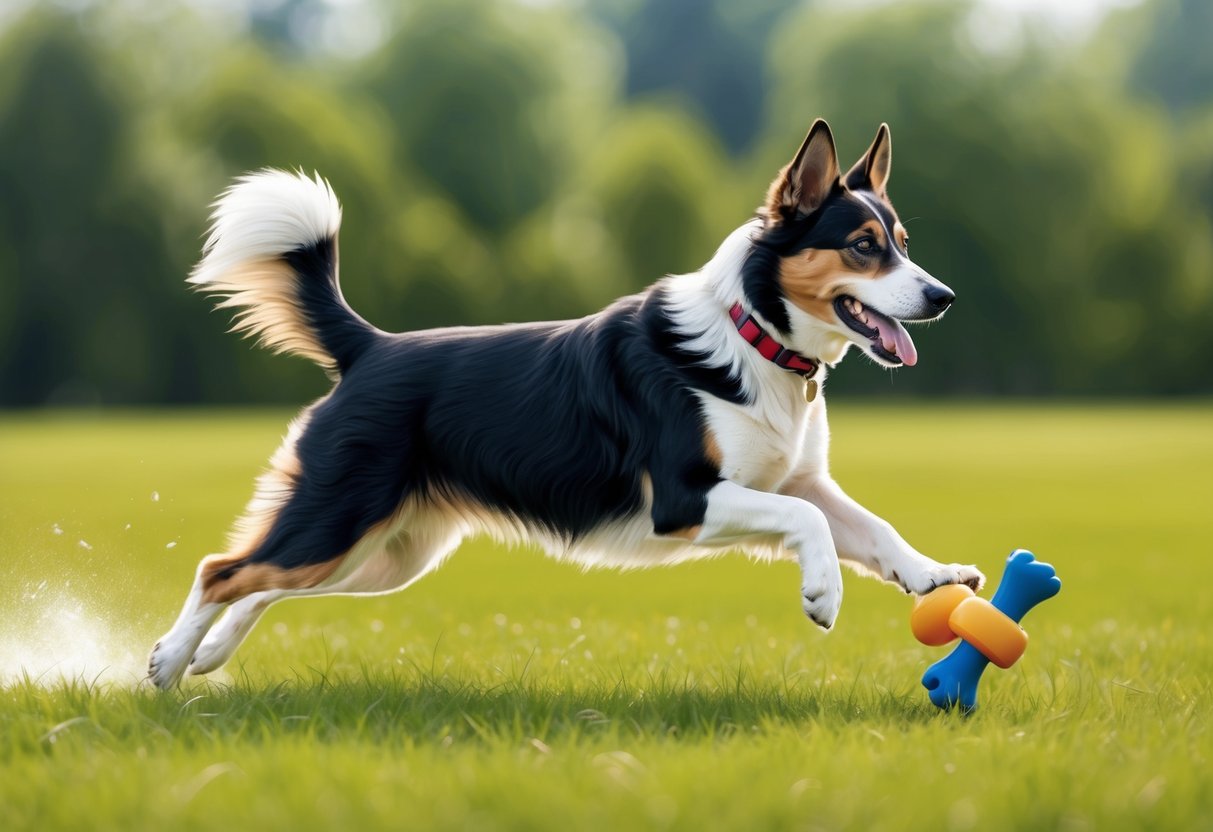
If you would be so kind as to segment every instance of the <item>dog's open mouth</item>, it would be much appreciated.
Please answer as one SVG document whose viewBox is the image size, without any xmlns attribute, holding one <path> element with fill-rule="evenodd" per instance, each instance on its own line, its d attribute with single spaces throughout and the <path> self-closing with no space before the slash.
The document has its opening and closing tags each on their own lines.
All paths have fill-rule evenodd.
<svg viewBox="0 0 1213 832">
<path fill-rule="evenodd" d="M 903 325 L 898 321 L 861 304 L 857 299 L 843 295 L 834 300 L 834 309 L 840 320 L 851 329 L 869 340 L 872 353 L 877 357 L 893 365 L 913 366 L 918 359 L 913 341 Z"/>
</svg>

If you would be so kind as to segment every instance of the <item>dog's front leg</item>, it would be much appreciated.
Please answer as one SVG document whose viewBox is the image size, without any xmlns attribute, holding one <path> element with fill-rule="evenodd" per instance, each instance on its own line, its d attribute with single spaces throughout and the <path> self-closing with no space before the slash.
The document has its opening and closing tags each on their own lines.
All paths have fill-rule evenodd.
<svg viewBox="0 0 1213 832">
<path fill-rule="evenodd" d="M 979 590 L 986 578 L 974 565 L 942 564 L 920 553 L 904 540 L 889 523 L 866 509 L 851 498 L 826 474 L 802 479 L 796 483 L 793 492 L 819 508 L 827 520 L 840 558 L 852 562 L 901 587 L 908 593 L 924 594 L 941 585 L 962 583 Z"/>
<path fill-rule="evenodd" d="M 713 546 L 768 540 L 781 545 L 797 556 L 802 576 L 801 596 L 804 612 L 820 627 L 829 631 L 835 622 L 842 600 L 842 582 L 837 555 L 826 518 L 818 508 L 799 498 L 749 489 L 728 480 L 714 486 L 707 494 L 707 507 L 702 524 L 692 539 L 698 545 Z"/>
</svg>

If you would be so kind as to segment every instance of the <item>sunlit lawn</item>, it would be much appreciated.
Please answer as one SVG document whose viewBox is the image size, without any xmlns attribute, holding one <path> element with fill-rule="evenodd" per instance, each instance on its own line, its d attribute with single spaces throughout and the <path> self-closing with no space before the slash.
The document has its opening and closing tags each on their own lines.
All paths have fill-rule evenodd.
<svg viewBox="0 0 1213 832">
<path fill-rule="evenodd" d="M 715 829 L 1213 829 L 1213 776 L 1209 774 L 1213 611 L 1213 406 L 899 407 L 876 400 L 833 407 L 835 474 L 845 487 L 938 559 L 976 561 L 996 580 L 1004 555 L 1022 545 L 1058 566 L 1063 593 L 1027 618 L 1032 646 L 1015 669 L 988 672 L 974 717 L 936 714 L 917 679 L 942 650 L 917 646 L 905 626 L 909 601 L 891 588 L 849 575 L 838 628 L 824 637 L 802 617 L 794 566 L 751 564 L 738 557 L 648 572 L 583 572 L 527 552 L 471 543 L 439 572 L 398 596 L 297 601 L 273 609 L 224 673 L 166 695 L 135 686 L 148 646 L 172 621 L 200 556 L 216 550 L 286 422 L 287 412 L 0 416 L 0 830 L 13 829 Z"/>
</svg>

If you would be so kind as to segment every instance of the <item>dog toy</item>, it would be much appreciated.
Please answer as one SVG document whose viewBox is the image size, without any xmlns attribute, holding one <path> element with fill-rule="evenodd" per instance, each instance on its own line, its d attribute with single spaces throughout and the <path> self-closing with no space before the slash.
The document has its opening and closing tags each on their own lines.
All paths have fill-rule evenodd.
<svg viewBox="0 0 1213 832">
<path fill-rule="evenodd" d="M 949 655 L 930 666 L 921 679 L 932 703 L 943 710 L 958 706 L 968 712 L 976 707 L 977 685 L 986 666 L 991 662 L 1005 669 L 1014 664 L 1027 648 L 1028 635 L 1018 624 L 1032 608 L 1057 594 L 1062 586 L 1053 566 L 1037 560 L 1031 552 L 1018 548 L 1008 558 L 1000 585 L 990 601 L 978 597 L 965 585 L 943 586 L 918 599 L 911 613 L 911 630 L 917 639 L 927 645 L 941 646 L 959 637 L 963 640 Z"/>
</svg>

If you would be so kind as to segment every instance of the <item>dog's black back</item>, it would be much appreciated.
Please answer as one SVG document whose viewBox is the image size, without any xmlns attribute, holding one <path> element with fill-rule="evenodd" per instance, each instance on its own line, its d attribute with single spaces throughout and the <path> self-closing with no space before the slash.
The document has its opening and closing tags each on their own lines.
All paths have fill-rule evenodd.
<svg viewBox="0 0 1213 832">
<path fill-rule="evenodd" d="M 725 368 L 706 368 L 681 346 L 658 298 L 651 294 L 623 298 L 601 313 L 575 321 L 518 326 L 449 329 L 382 336 L 363 346 L 332 392 L 310 409 L 307 425 L 295 448 L 301 468 L 293 491 L 266 538 L 248 560 L 290 568 L 331 560 L 398 508 L 407 496 L 472 504 L 570 541 L 640 508 L 646 476 L 656 483 L 652 513 L 656 532 L 667 533 L 702 523 L 706 491 L 719 480 L 719 471 L 705 450 L 705 426 L 695 389 L 707 386 L 733 399 L 743 395 Z"/>
</svg>

